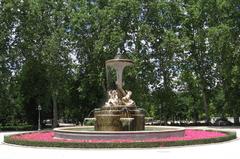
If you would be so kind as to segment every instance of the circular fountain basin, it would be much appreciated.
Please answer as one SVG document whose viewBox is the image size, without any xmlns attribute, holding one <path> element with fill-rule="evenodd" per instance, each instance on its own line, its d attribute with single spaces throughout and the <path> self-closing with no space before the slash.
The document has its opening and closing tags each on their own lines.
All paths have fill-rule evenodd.
<svg viewBox="0 0 240 159">
<path fill-rule="evenodd" d="M 81 127 L 69 127 L 55 128 L 54 131 L 54 137 L 59 138 L 68 139 L 89 140 L 114 140 L 123 139 L 128 140 L 126 139 L 137 140 L 154 139 L 158 138 L 175 137 L 183 137 L 185 132 L 184 128 L 177 127 L 161 126 L 146 126 L 144 131 L 94 131 L 94 127 L 92 126 L 85 126 Z"/>
</svg>

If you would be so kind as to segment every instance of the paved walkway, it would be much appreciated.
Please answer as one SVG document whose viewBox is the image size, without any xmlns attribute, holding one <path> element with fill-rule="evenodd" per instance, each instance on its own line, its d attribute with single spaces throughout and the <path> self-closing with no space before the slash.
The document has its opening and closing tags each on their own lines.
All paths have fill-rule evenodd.
<svg viewBox="0 0 240 159">
<path fill-rule="evenodd" d="M 82 159 L 143 159 L 214 159 L 227 159 L 225 158 L 234 159 L 240 159 L 240 139 L 238 139 L 222 143 L 204 145 L 200 145 L 179 147 L 160 148 L 156 148 L 138 149 L 140 148 L 132 149 L 81 149 L 59 148 L 43 148 L 29 147 L 10 145 L 3 143 L 3 136 L 6 134 L 12 134 L 10 133 L 0 133 L 0 159 Z M 240 129 L 230 129 L 237 131 L 238 137 L 240 137 Z"/>
</svg>

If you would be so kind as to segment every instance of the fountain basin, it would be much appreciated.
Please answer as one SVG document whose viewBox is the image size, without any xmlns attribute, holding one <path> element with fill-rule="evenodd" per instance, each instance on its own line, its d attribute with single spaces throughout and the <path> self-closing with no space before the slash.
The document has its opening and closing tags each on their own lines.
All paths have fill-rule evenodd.
<svg viewBox="0 0 240 159">
<path fill-rule="evenodd" d="M 54 131 L 54 137 L 57 138 L 69 139 L 88 140 L 118 140 L 120 139 L 127 140 L 129 139 L 138 141 L 140 140 L 153 139 L 157 138 L 178 137 L 183 137 L 185 132 L 185 128 L 176 127 L 172 127 L 166 126 L 168 127 L 160 126 L 146 126 L 144 131 L 94 131 L 94 127 L 90 126 L 86 126 L 82 127 L 69 127 L 55 128 Z"/>
</svg>

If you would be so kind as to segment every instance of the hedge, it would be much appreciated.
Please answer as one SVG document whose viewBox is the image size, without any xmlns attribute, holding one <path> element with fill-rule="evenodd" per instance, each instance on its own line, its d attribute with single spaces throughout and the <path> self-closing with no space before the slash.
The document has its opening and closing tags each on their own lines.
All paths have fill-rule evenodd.
<svg viewBox="0 0 240 159">
<path fill-rule="evenodd" d="M 17 125 L 19 126 L 13 125 L 9 125 L 11 126 L 0 126 L 0 131 L 22 131 L 33 130 L 33 129 L 32 125 Z"/>
<path fill-rule="evenodd" d="M 94 126 L 96 122 L 96 118 L 85 118 L 83 124 L 85 126 Z"/>
<path fill-rule="evenodd" d="M 66 142 L 48 142 L 38 141 L 18 140 L 11 138 L 11 136 L 5 136 L 4 138 L 4 142 L 12 144 L 23 145 L 28 146 L 47 147 L 55 147 L 74 148 L 140 148 L 159 147 L 179 146 L 202 144 L 216 143 L 221 142 L 222 142 L 234 139 L 236 138 L 236 133 L 234 132 L 227 132 L 219 131 L 225 133 L 226 135 L 221 137 L 198 140 L 189 140 L 171 141 L 151 142 L 140 142 L 120 143 L 94 143 Z"/>
</svg>

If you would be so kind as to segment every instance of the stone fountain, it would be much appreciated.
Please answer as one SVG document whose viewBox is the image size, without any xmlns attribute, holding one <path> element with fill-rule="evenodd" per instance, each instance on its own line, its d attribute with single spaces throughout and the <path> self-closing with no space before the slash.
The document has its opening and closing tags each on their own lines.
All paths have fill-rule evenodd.
<svg viewBox="0 0 240 159">
<path fill-rule="evenodd" d="M 94 109 L 94 115 L 96 122 L 94 128 L 85 126 L 77 127 L 63 127 L 54 129 L 54 137 L 59 138 L 68 139 L 91 140 L 109 140 L 130 139 L 135 141 L 139 141 L 147 139 L 157 138 L 174 137 L 179 137 L 184 135 L 184 128 L 172 127 L 167 127 L 145 126 L 145 119 L 144 111 L 136 106 L 136 104 L 131 98 L 132 92 L 129 90 L 125 90 L 124 87 L 123 73 L 125 67 L 133 65 L 133 61 L 119 54 L 117 54 L 114 59 L 107 60 L 105 64 L 106 66 L 107 84 L 108 92 L 107 90 L 108 98 L 104 105 L 100 108 Z"/>
<path fill-rule="evenodd" d="M 114 59 L 108 60 L 105 62 L 108 88 L 108 99 L 106 103 L 98 110 L 93 113 L 96 119 L 95 130 L 98 131 L 137 131 L 144 130 L 145 121 L 144 120 L 145 115 L 143 111 L 137 107 L 135 103 L 131 98 L 132 92 L 123 88 L 123 72 L 125 67 L 133 65 L 133 61 L 124 57 L 123 55 L 117 54 Z M 113 85 L 110 79 L 113 79 Z M 110 83 L 112 84 L 110 87 Z"/>
</svg>

